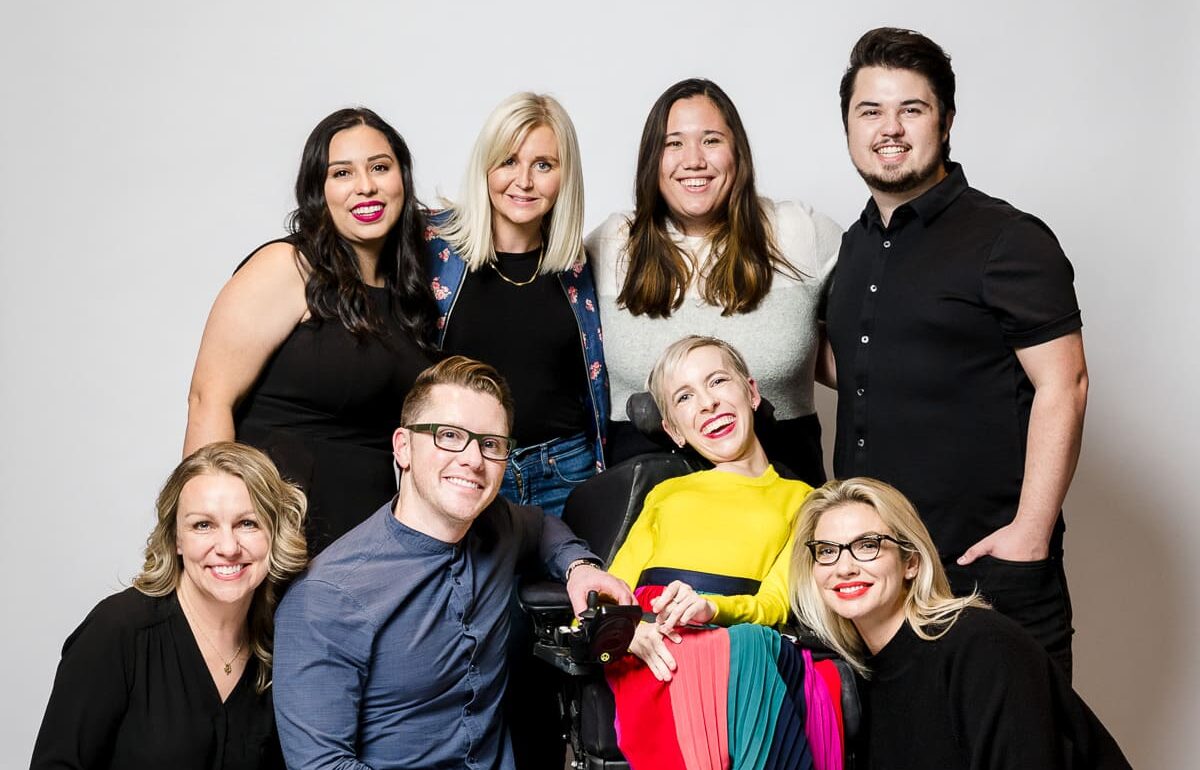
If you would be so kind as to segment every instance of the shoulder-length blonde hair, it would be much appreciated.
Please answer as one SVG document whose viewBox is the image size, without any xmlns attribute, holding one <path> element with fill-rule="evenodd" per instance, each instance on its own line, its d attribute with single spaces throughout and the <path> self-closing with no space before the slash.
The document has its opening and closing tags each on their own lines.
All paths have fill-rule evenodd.
<svg viewBox="0 0 1200 770">
<path fill-rule="evenodd" d="M 937 639 L 947 632 L 964 608 L 989 606 L 976 592 L 964 597 L 954 597 L 930 534 L 911 503 L 894 487 L 874 479 L 860 477 L 843 480 L 832 480 L 810 494 L 798 513 L 790 570 L 792 608 L 799 620 L 864 675 L 869 675 L 865 663 L 867 649 L 852 622 L 838 615 L 827 606 L 814 577 L 814 558 L 806 543 L 813 539 L 817 523 L 824 514 L 850 504 L 865 504 L 876 511 L 887 531 L 903 543 L 901 551 L 917 561 L 917 574 L 905 583 L 904 613 L 906 620 L 920 638 L 927 640 Z"/>
<path fill-rule="evenodd" d="M 522 92 L 510 96 L 498 105 L 488 117 L 472 149 L 458 203 L 443 201 L 450 210 L 447 222 L 439 228 L 441 237 L 451 244 L 472 271 L 496 262 L 492 225 L 492 210 L 488 186 L 488 174 L 513 155 L 531 131 L 541 125 L 550 128 L 556 136 L 561 175 L 560 189 L 556 202 L 543 221 L 544 256 L 540 273 L 546 274 L 563 272 L 585 259 L 583 243 L 584 193 L 579 147 L 573 123 L 560 103 L 549 95 Z"/>
<path fill-rule="evenodd" d="M 146 595 L 164 597 L 177 589 L 182 573 L 182 563 L 177 551 L 178 506 L 181 493 L 187 482 L 198 476 L 226 474 L 240 479 L 248 490 L 260 525 L 267 535 L 270 544 L 267 561 L 268 575 L 256 591 L 249 610 L 248 629 L 250 651 L 260 661 L 256 689 L 262 693 L 270 685 L 273 643 L 274 609 L 282 591 L 293 577 L 303 569 L 307 561 L 304 527 L 306 497 L 299 488 L 283 480 L 271 460 L 262 452 L 252 447 L 232 442 L 215 442 L 199 449 L 180 463 L 168 478 L 157 499 L 157 523 L 148 538 L 142 571 L 133 581 L 133 586 Z"/>
</svg>

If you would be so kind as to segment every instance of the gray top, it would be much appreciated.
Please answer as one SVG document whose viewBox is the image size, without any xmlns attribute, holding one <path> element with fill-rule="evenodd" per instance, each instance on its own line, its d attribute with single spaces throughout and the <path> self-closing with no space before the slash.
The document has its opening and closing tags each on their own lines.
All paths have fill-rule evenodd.
<svg viewBox="0 0 1200 770">
<path fill-rule="evenodd" d="M 513 505 L 499 497 L 480 514 L 462 541 L 451 545 L 400 524 L 388 504 L 322 552 L 286 594 L 276 614 L 273 688 L 281 743 L 289 766 L 310 769 L 458 768 L 513 770 L 512 752 L 499 710 L 505 684 L 509 607 L 516 565 L 526 556 L 536 556 L 557 580 L 572 560 L 595 558 L 559 519 L 546 516 L 539 508 Z"/>
<path fill-rule="evenodd" d="M 616 304 L 626 272 L 629 214 L 615 213 L 588 236 L 586 246 L 595 277 L 611 391 L 611 419 L 626 421 L 625 404 L 630 394 L 645 390 L 645 381 L 656 359 L 669 344 L 688 334 L 715 336 L 730 343 L 743 354 L 763 396 L 773 403 L 778 419 L 789 419 L 814 414 L 813 382 L 818 342 L 817 311 L 840 248 L 842 229 L 831 219 L 801 202 L 774 202 L 765 198 L 761 200 L 784 258 L 807 276 L 798 280 L 777 272 L 768 295 L 753 312 L 722 317 L 722 308 L 705 303 L 695 282 L 688 289 L 683 305 L 666 319 L 635 316 Z M 668 225 L 677 243 L 698 265 L 706 266 L 710 247 L 705 237 L 684 235 Z"/>
</svg>

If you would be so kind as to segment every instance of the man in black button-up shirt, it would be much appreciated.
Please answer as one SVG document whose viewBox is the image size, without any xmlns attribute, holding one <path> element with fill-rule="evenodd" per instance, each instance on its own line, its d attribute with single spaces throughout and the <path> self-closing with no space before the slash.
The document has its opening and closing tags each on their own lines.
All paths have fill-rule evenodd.
<svg viewBox="0 0 1200 770">
<path fill-rule="evenodd" d="M 932 532 L 957 594 L 977 587 L 1000 610 L 1022 623 L 1070 673 L 1071 610 L 1062 567 L 1062 504 L 1078 459 L 1088 379 L 1071 267 L 1052 232 L 1038 219 L 969 187 L 960 165 L 949 161 L 949 134 L 954 115 L 954 78 L 947 55 L 931 40 L 908 30 L 882 29 L 867 33 L 856 46 L 840 91 L 849 151 L 872 196 L 859 220 L 845 234 L 826 309 L 828 341 L 822 368 L 839 392 L 834 466 L 837 477 L 870 476 L 892 483 L 913 500 Z"/>
</svg>

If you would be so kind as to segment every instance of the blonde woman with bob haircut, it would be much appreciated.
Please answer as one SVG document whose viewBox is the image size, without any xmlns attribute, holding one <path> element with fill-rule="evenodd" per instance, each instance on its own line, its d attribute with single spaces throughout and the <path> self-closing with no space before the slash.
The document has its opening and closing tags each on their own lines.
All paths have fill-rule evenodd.
<svg viewBox="0 0 1200 770">
<path fill-rule="evenodd" d="M 799 512 L 791 563 L 792 604 L 797 618 L 869 680 L 864 692 L 866 766 L 883 770 L 936 767 L 942 770 L 998 770 L 1004 768 L 1130 768 L 1116 743 L 1075 692 L 1059 667 L 1023 628 L 991 608 L 976 594 L 954 598 L 930 534 L 910 502 L 896 489 L 872 478 L 830 481 L 810 495 Z"/>
<path fill-rule="evenodd" d="M 103 600 L 67 640 L 33 754 L 31 768 L 159 767 L 236 770 L 282 767 L 270 689 L 275 605 L 286 584 L 306 566 L 304 527 L 306 500 L 300 489 L 283 480 L 269 458 L 258 449 L 231 442 L 214 442 L 189 455 L 170 475 L 157 500 L 157 522 L 147 541 L 143 568 L 129 589 Z"/>
<path fill-rule="evenodd" d="M 473 147 L 458 201 L 431 216 L 432 226 L 427 236 L 432 287 L 439 309 L 437 343 L 445 354 L 458 354 L 489 363 L 509 381 L 517 404 L 513 435 L 519 446 L 506 471 L 501 494 L 515 503 L 541 505 L 548 513 L 559 515 L 568 492 L 602 468 L 602 440 L 607 417 L 608 393 L 595 291 L 582 237 L 584 202 L 582 173 L 575 128 L 562 106 L 551 96 L 522 92 L 503 100 L 487 118 Z"/>
</svg>

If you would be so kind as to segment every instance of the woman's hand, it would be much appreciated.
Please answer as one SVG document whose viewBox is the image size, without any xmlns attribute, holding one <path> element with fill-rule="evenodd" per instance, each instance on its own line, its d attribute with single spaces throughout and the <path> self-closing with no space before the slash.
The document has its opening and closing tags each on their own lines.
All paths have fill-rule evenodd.
<svg viewBox="0 0 1200 770">
<path fill-rule="evenodd" d="M 676 667 L 675 660 L 668 650 L 664 641 L 664 637 L 677 644 L 681 641 L 681 637 L 676 633 L 660 630 L 657 624 L 642 621 L 637 625 L 633 639 L 628 650 L 642 660 L 658 681 L 669 682 Z"/>
<path fill-rule="evenodd" d="M 710 622 L 716 616 L 716 607 L 714 603 L 695 592 L 692 586 L 677 580 L 670 583 L 659 596 L 651 600 L 651 610 L 657 614 L 657 626 L 665 634 L 669 634 L 677 626 L 684 626 L 692 623 L 701 624 Z"/>
</svg>

